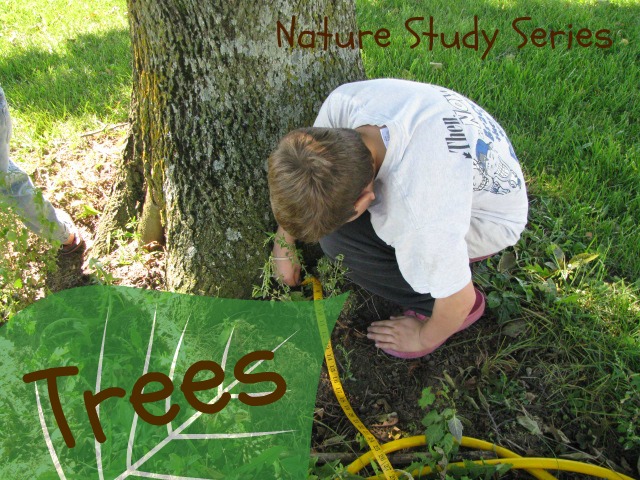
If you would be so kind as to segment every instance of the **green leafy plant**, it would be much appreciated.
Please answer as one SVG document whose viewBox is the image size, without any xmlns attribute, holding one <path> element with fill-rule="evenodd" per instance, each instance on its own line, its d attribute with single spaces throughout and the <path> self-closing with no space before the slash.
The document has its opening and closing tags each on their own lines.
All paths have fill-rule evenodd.
<svg viewBox="0 0 640 480">
<path fill-rule="evenodd" d="M 498 477 L 510 469 L 510 465 L 481 465 L 468 461 L 464 461 L 464 467 L 450 465 L 457 455 L 462 438 L 463 426 L 454 407 L 447 407 L 440 411 L 435 408 L 438 395 L 450 401 L 447 387 L 435 395 L 428 386 L 423 391 L 419 403 L 420 408 L 429 410 L 422 421 L 425 431 L 426 443 L 428 455 L 423 457 L 422 468 L 427 467 L 432 472 L 438 472 L 439 477 L 444 480 L 485 478 Z M 409 468 L 416 468 L 415 464 Z"/>
<path fill-rule="evenodd" d="M 290 287 L 277 279 L 276 270 L 276 260 L 271 252 L 261 269 L 260 280 L 260 285 L 253 285 L 252 292 L 252 298 L 268 299 L 274 301 L 291 301 L 306 300 L 305 295 L 301 292 L 295 291 Z M 297 249 L 295 245 L 289 244 L 282 238 L 273 233 L 269 233 L 263 245 L 266 247 L 277 241 L 282 246 L 295 253 L 295 259 L 301 266 L 301 274 L 303 278 L 307 273 L 300 250 Z"/>
<path fill-rule="evenodd" d="M 459 443 L 462 437 L 462 425 L 456 415 L 455 410 L 451 408 L 447 408 L 440 412 L 434 408 L 431 408 L 421 422 L 425 428 L 425 433 L 428 451 L 431 457 L 427 464 L 434 470 L 439 469 L 446 470 L 449 462 L 456 454 L 459 448 Z M 430 387 L 423 390 L 422 395 L 419 401 L 419 406 L 424 409 L 432 407 L 436 400 L 436 395 L 432 393 Z"/>
<path fill-rule="evenodd" d="M 347 268 L 343 264 L 344 256 L 339 254 L 333 262 L 327 257 L 322 257 L 318 262 L 316 268 L 319 280 L 322 284 L 324 293 L 326 297 L 330 297 L 339 295 L 344 292 L 345 289 Z"/>
<path fill-rule="evenodd" d="M 88 267 L 92 274 L 94 279 L 97 284 L 110 286 L 115 284 L 117 280 L 111 272 L 109 272 L 99 260 L 91 256 L 88 261 Z"/>
<path fill-rule="evenodd" d="M 621 399 L 617 410 L 621 412 L 620 419 L 617 428 L 619 435 L 619 440 L 624 449 L 628 450 L 634 448 L 640 444 L 640 374 L 636 373 L 626 377 L 627 385 L 625 389 L 624 397 Z M 616 372 L 622 376 L 626 376 L 625 372 L 618 368 Z"/>
<path fill-rule="evenodd" d="M 0 238 L 2 238 L 2 251 L 0 255 L 0 324 L 8 320 L 19 311 L 42 296 L 46 289 L 45 282 L 48 275 L 57 269 L 56 258 L 57 245 L 51 245 L 45 241 L 31 234 L 16 221 L 16 217 L 9 211 L 5 212 L 5 208 L 0 205 Z"/>
<path fill-rule="evenodd" d="M 344 256 L 340 254 L 336 256 L 335 260 L 332 260 L 327 257 L 322 257 L 318 262 L 315 269 L 319 280 L 322 284 L 325 297 L 328 298 L 339 295 L 352 289 L 353 285 L 348 282 L 347 275 L 348 268 L 343 265 Z M 355 295 L 350 295 L 347 299 L 344 306 L 342 314 L 343 318 L 350 318 L 360 308 Z"/>
<path fill-rule="evenodd" d="M 138 231 L 138 219 L 132 216 L 126 224 L 124 229 L 117 229 L 112 233 L 107 234 L 107 244 L 110 251 L 115 250 L 118 254 L 117 264 L 121 265 L 130 265 L 136 262 L 142 261 L 142 257 L 140 253 L 141 243 L 141 237 Z"/>
<path fill-rule="evenodd" d="M 343 380 L 349 380 L 354 381 L 355 379 L 353 371 L 350 352 L 341 344 L 337 344 L 335 348 L 340 351 L 343 361 L 341 364 L 343 370 L 342 377 Z"/>
</svg>

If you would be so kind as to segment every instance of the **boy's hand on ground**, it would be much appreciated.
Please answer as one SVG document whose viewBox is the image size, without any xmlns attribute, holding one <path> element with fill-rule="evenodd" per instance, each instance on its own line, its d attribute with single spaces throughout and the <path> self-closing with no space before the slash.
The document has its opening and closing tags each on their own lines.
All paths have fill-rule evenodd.
<svg viewBox="0 0 640 480">
<path fill-rule="evenodd" d="M 296 255 L 295 246 L 295 239 L 290 235 L 280 226 L 275 235 L 274 244 L 272 252 L 272 256 L 274 264 L 275 277 L 287 285 L 293 287 L 300 284 L 301 276 L 301 265 L 299 260 Z"/>
<path fill-rule="evenodd" d="M 393 350 L 401 352 L 414 352 L 423 351 L 434 345 L 425 345 L 421 339 L 421 331 L 427 323 L 414 317 L 406 316 L 400 317 L 392 317 L 388 320 L 373 322 L 368 329 L 367 337 L 375 341 L 376 347 L 388 350 Z"/>
<path fill-rule="evenodd" d="M 301 266 L 296 257 L 295 252 L 291 252 L 288 248 L 279 245 L 277 241 L 274 245 L 272 254 L 274 259 L 274 264 L 275 277 L 291 287 L 299 285 L 301 274 Z"/>
</svg>

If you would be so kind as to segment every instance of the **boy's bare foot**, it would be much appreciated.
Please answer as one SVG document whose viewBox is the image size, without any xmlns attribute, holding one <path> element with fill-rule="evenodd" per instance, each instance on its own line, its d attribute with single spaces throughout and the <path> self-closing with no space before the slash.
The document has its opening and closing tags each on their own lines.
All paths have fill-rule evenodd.
<svg viewBox="0 0 640 480">
<path fill-rule="evenodd" d="M 467 328 L 477 321 L 483 315 L 485 308 L 485 298 L 483 293 L 476 288 L 474 288 L 476 296 L 475 302 L 470 313 L 455 334 Z M 408 352 L 397 351 L 392 349 L 382 349 L 382 351 L 392 356 L 404 359 L 412 359 L 421 357 L 430 354 L 438 348 L 448 340 L 449 336 L 433 347 L 422 351 Z M 404 313 L 404 317 L 413 317 L 419 321 L 424 322 L 428 321 L 430 318 L 409 310 Z"/>
</svg>

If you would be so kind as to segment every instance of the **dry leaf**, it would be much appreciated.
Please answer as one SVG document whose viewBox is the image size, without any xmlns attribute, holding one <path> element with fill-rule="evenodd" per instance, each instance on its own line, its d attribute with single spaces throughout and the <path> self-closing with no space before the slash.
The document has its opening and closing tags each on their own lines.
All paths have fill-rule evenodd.
<svg viewBox="0 0 640 480">
<path fill-rule="evenodd" d="M 575 452 L 577 453 L 565 454 L 559 456 L 564 459 L 575 460 L 596 460 L 596 457 L 593 456 L 585 452 Z"/>
<path fill-rule="evenodd" d="M 444 376 L 446 381 L 453 389 L 457 389 L 457 387 L 454 380 L 452 378 L 448 373 L 447 371 L 443 371 L 443 376 Z"/>
<path fill-rule="evenodd" d="M 337 445 L 344 442 L 345 438 L 345 437 L 340 435 L 336 435 L 336 436 L 331 437 L 323 441 L 323 446 L 328 446 Z"/>
<path fill-rule="evenodd" d="M 512 321 L 505 325 L 502 329 L 502 334 L 512 338 L 516 338 L 526 332 L 527 328 L 527 323 L 523 320 L 518 320 L 516 321 Z"/>
<path fill-rule="evenodd" d="M 517 422 L 532 434 L 537 435 L 542 435 L 542 432 L 537 422 L 533 419 L 527 415 L 521 415 L 516 417 Z"/>
<path fill-rule="evenodd" d="M 448 427 L 450 432 L 459 443 L 462 441 L 463 426 L 460 420 L 455 416 L 448 421 Z"/>
<path fill-rule="evenodd" d="M 399 421 L 397 412 L 391 412 L 391 413 L 380 415 L 376 417 L 377 424 L 371 425 L 374 427 L 386 427 L 396 425 Z"/>
<path fill-rule="evenodd" d="M 506 272 L 513 268 L 516 264 L 516 259 L 515 255 L 511 252 L 504 252 L 501 257 L 498 264 L 498 270 L 502 273 Z"/>
<path fill-rule="evenodd" d="M 388 402 L 383 398 L 379 399 L 374 403 L 378 406 L 381 406 L 385 412 L 387 412 L 391 410 L 391 408 Z"/>
<path fill-rule="evenodd" d="M 556 440 L 565 444 L 570 444 L 571 442 L 569 438 L 560 430 L 552 426 L 550 426 L 549 428 L 548 426 L 548 431 L 553 435 Z"/>
<path fill-rule="evenodd" d="M 569 268 L 577 268 L 581 266 L 589 263 L 598 258 L 599 254 L 582 253 L 572 257 L 568 264 Z"/>
</svg>

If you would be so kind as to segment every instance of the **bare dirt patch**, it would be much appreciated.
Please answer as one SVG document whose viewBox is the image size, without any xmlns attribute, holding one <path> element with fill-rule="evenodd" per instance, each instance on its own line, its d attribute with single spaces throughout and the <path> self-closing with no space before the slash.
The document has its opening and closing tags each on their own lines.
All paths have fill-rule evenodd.
<svg viewBox="0 0 640 480">
<path fill-rule="evenodd" d="M 626 460 L 623 451 L 614 444 L 607 444 L 601 426 L 591 425 L 588 418 L 575 421 L 561 406 L 549 407 L 548 382 L 539 363 L 542 358 L 552 362 L 552 353 L 523 348 L 507 353 L 500 353 L 509 342 L 514 342 L 511 330 L 501 327 L 490 312 L 469 329 L 457 334 L 433 354 L 414 360 L 403 360 L 388 356 L 366 338 L 367 327 L 371 321 L 401 314 L 398 307 L 352 286 L 358 309 L 348 318 L 341 316 L 331 336 L 344 390 L 355 411 L 381 444 L 401 438 L 424 434 L 421 422 L 426 413 L 418 405 L 422 390 L 428 386 L 438 395 L 434 408 L 454 407 L 463 424 L 465 435 L 494 443 L 526 457 L 564 458 L 608 466 L 618 471 L 629 471 L 631 458 Z M 368 450 L 358 438 L 358 432 L 345 416 L 335 397 L 327 372 L 324 368 L 318 388 L 312 452 L 326 460 L 340 458 L 347 464 Z M 415 460 L 414 451 L 397 454 L 396 468 Z M 461 458 L 497 458 L 491 453 L 481 454 L 462 448 Z M 526 472 L 513 470 L 505 478 L 531 478 Z M 560 473 L 557 478 L 585 478 L 579 474 Z"/>
<path fill-rule="evenodd" d="M 164 252 L 160 249 L 150 253 L 138 247 L 133 231 L 114 232 L 110 253 L 106 257 L 93 258 L 91 248 L 99 217 L 108 200 L 117 165 L 122 155 L 128 126 L 124 124 L 108 126 L 102 131 L 89 132 L 77 140 L 55 142 L 43 157 L 33 175 L 34 181 L 43 191 L 53 204 L 66 210 L 74 219 L 87 245 L 84 255 L 58 259 L 57 269 L 51 269 L 46 276 L 46 288 L 55 291 L 98 282 L 145 288 L 163 289 L 164 285 Z"/>
</svg>

